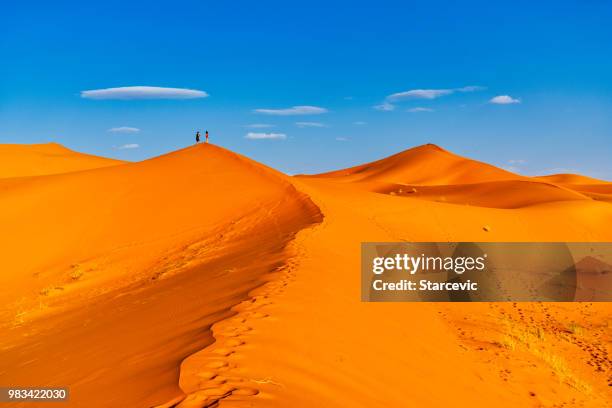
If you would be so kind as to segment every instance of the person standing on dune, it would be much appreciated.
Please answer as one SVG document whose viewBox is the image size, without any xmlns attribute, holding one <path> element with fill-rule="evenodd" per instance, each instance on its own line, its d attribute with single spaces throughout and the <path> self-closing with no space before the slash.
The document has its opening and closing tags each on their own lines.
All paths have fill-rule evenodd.
<svg viewBox="0 0 612 408">
<path fill-rule="evenodd" d="M 207 130 L 206 129 L 205 136 L 205 140 L 207 144 L 209 140 L 209 134 Z"/>
<path fill-rule="evenodd" d="M 200 133 L 198 130 L 196 133 L 196 143 L 197 145 L 200 141 Z"/>
</svg>

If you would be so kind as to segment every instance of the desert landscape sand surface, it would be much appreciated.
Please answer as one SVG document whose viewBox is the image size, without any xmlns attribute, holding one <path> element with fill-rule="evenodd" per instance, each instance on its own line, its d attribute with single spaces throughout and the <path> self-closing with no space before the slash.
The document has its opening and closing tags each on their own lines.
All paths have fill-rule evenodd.
<svg viewBox="0 0 612 408">
<path fill-rule="evenodd" d="M 214 145 L 202 144 L 138 163 L 96 162 L 69 150 L 70 164 L 47 163 L 48 174 L 0 168 L 0 220 L 3 257 L 0 292 L 3 335 L 0 339 L 0 384 L 70 386 L 70 406 L 191 407 L 223 406 L 428 407 L 601 407 L 612 405 L 610 303 L 361 303 L 360 298 L 360 242 L 367 241 L 519 241 L 612 242 L 612 183 L 576 175 L 525 177 L 456 155 L 432 144 L 421 146 L 369 164 L 318 175 L 290 177 Z M 13 147 L 12 157 L 31 157 L 33 148 Z"/>
</svg>

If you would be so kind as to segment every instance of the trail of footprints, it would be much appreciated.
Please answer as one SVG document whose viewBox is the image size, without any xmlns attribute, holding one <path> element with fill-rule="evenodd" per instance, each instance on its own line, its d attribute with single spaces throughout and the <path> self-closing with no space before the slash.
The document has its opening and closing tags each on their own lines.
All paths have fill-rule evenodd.
<svg viewBox="0 0 612 408">
<path fill-rule="evenodd" d="M 259 386 L 264 383 L 278 384 L 269 379 L 248 379 L 232 373 L 238 368 L 235 357 L 240 354 L 240 349 L 248 343 L 250 334 L 253 329 L 252 325 L 255 321 L 269 317 L 264 308 L 273 303 L 271 299 L 274 295 L 282 293 L 289 282 L 293 280 L 295 275 L 296 258 L 292 257 L 285 265 L 278 268 L 275 272 L 279 277 L 266 283 L 258 290 L 258 294 L 242 302 L 232 309 L 238 313 L 231 318 L 219 322 L 212 326 L 215 343 L 185 360 L 181 368 L 180 388 L 188 395 L 181 401 L 163 406 L 173 408 L 200 408 L 216 406 L 222 399 L 229 399 L 239 401 L 259 394 Z"/>
</svg>

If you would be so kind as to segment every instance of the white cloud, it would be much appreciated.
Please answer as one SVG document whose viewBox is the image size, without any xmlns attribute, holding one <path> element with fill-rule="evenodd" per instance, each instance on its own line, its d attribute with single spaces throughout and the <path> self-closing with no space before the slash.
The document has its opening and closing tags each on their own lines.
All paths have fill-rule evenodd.
<svg viewBox="0 0 612 408">
<path fill-rule="evenodd" d="M 387 102 L 384 102 L 384 103 L 377 105 L 376 104 L 373 108 L 380 111 L 392 111 L 395 109 L 395 105 L 392 104 Z"/>
<path fill-rule="evenodd" d="M 360 121 L 356 121 L 352 123 L 354 124 L 352 125 L 363 126 L 361 125 L 366 125 L 367 123 L 368 122 Z"/>
<path fill-rule="evenodd" d="M 550 168 L 539 172 L 538 174 L 544 175 L 561 174 L 580 174 L 585 175 L 588 173 L 575 168 L 559 167 L 555 167 L 557 168 Z"/>
<path fill-rule="evenodd" d="M 313 106 L 294 106 L 290 108 L 278 109 L 255 109 L 254 112 L 264 114 L 281 116 L 302 115 L 313 115 L 326 113 L 329 111 L 325 108 Z"/>
<path fill-rule="evenodd" d="M 486 88 L 487 87 L 477 86 L 465 86 L 465 87 L 453 89 L 456 91 L 459 92 L 471 92 L 485 90 Z"/>
<path fill-rule="evenodd" d="M 108 129 L 107 131 L 113 133 L 131 133 L 129 134 L 137 133 L 141 131 L 139 128 L 123 126 L 121 127 L 116 127 Z"/>
<path fill-rule="evenodd" d="M 334 140 L 343 142 L 345 141 L 347 141 L 350 139 L 343 137 L 336 137 L 336 139 Z"/>
<path fill-rule="evenodd" d="M 511 104 L 516 104 L 521 103 L 520 99 L 517 99 L 512 97 L 508 95 L 499 95 L 494 97 L 488 101 L 492 104 L 498 104 L 502 105 Z"/>
<path fill-rule="evenodd" d="M 386 99 L 389 101 L 397 101 L 409 99 L 435 99 L 444 96 L 452 94 L 456 92 L 472 92 L 482 90 L 486 88 L 479 86 L 464 86 L 466 87 L 447 89 L 417 89 L 400 92 L 389 95 Z"/>
<path fill-rule="evenodd" d="M 353 96 L 346 96 L 342 99 L 347 100 L 352 100 L 354 99 Z"/>
<path fill-rule="evenodd" d="M 116 148 L 120 150 L 129 149 L 135 149 L 140 147 L 140 145 L 138 144 L 132 143 L 130 144 L 125 144 L 121 146 L 120 146 Z"/>
<path fill-rule="evenodd" d="M 286 134 L 282 133 L 261 133 L 249 132 L 245 137 L 245 138 L 254 140 L 273 139 L 286 139 Z"/>
<path fill-rule="evenodd" d="M 210 96 L 204 91 L 179 88 L 170 88 L 146 86 L 131 86 L 127 87 L 121 87 L 81 91 L 81 98 L 102 100 L 103 99 L 118 99 L 123 100 L 146 99 L 185 99 L 204 98 Z"/>
<path fill-rule="evenodd" d="M 512 160 L 508 160 L 508 163 L 512 165 L 523 165 L 527 163 L 527 161 L 523 159 L 510 159 Z"/>
<path fill-rule="evenodd" d="M 252 124 L 246 125 L 243 127 L 256 129 L 261 128 L 269 128 L 276 127 L 276 125 L 271 124 L 267 124 L 257 123 L 256 124 Z"/>
<path fill-rule="evenodd" d="M 325 127 L 327 126 L 323 123 L 317 122 L 296 122 L 295 125 L 301 128 L 308 127 L 317 127 L 322 128 L 320 127 Z"/>
<path fill-rule="evenodd" d="M 430 108 L 420 107 L 416 107 L 414 108 L 408 109 L 407 111 L 412 113 L 427 112 L 433 112 L 434 110 Z"/>
</svg>

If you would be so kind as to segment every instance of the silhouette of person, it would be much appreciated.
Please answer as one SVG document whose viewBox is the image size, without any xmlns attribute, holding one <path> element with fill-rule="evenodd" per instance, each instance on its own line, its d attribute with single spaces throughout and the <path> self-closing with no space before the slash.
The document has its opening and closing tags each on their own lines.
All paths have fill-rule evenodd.
<svg viewBox="0 0 612 408">
<path fill-rule="evenodd" d="M 207 130 L 206 129 L 205 136 L 206 143 L 208 143 L 209 138 L 209 134 Z"/>
<path fill-rule="evenodd" d="M 196 133 L 196 143 L 199 143 L 200 141 L 200 133 L 198 130 Z"/>
</svg>

